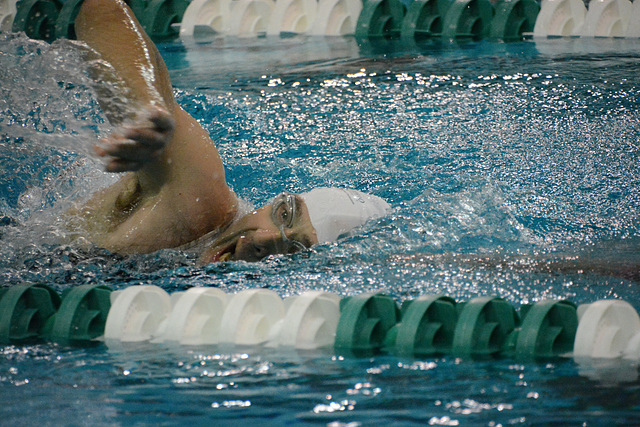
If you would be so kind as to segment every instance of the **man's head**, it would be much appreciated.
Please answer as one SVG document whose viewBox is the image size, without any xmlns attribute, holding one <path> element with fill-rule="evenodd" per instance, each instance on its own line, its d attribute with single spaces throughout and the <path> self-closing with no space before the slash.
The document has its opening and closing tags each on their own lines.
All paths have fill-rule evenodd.
<svg viewBox="0 0 640 427">
<path fill-rule="evenodd" d="M 276 197 L 273 202 L 249 213 L 233 224 L 204 251 L 200 259 L 201 264 L 221 261 L 234 260 L 257 261 L 267 256 L 282 253 L 293 253 L 316 244 L 334 241 L 354 228 L 362 225 L 369 219 L 384 216 L 390 207 L 383 199 L 354 190 L 334 188 L 318 188 L 302 194 L 283 193 Z"/>
</svg>

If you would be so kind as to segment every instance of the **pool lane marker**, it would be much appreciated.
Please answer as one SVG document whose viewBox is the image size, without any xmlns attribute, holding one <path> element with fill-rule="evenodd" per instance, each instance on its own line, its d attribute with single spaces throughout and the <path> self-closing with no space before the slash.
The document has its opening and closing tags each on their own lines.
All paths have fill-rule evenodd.
<svg viewBox="0 0 640 427">
<path fill-rule="evenodd" d="M 53 317 L 60 306 L 61 298 L 50 286 L 39 284 L 33 284 L 24 286 L 16 286 L 0 289 L 0 343 L 5 344 L 13 342 L 29 341 L 40 337 L 44 330 L 46 322 Z"/>
<path fill-rule="evenodd" d="M 618 37 L 640 38 L 640 2 L 625 0 L 602 0 L 588 2 L 588 10 L 582 0 L 503 0 L 492 2 L 485 0 L 229 0 L 128 0 L 133 12 L 152 39 L 163 41 L 176 37 L 191 38 L 196 33 L 247 36 L 306 34 L 319 36 L 356 35 L 357 39 L 385 43 L 389 39 L 401 38 L 410 42 L 424 39 L 454 41 L 487 39 L 505 41 L 518 41 L 532 35 L 537 38 L 556 37 Z M 0 24 L 2 30 L 22 31 L 32 38 L 51 41 L 61 38 L 75 39 L 75 20 L 83 0 L 7 0 L 3 8 L 0 1 Z"/>
<path fill-rule="evenodd" d="M 488 359 L 506 357 L 522 360 L 574 357 L 577 361 L 587 359 L 617 359 L 640 360 L 640 317 L 634 307 L 622 300 L 603 300 L 577 307 L 571 302 L 560 300 L 544 300 L 531 305 L 522 305 L 519 311 L 503 299 L 495 297 L 478 297 L 466 302 L 458 302 L 446 296 L 426 295 L 403 302 L 401 309 L 391 297 L 380 294 L 363 294 L 345 298 L 327 292 L 311 291 L 282 300 L 275 292 L 267 289 L 248 289 L 235 294 L 227 294 L 220 289 L 200 287 L 170 294 L 159 287 L 148 285 L 132 286 L 120 291 L 112 291 L 106 286 L 86 285 L 66 289 L 60 296 L 48 285 L 32 284 L 1 288 L 0 293 L 0 344 L 19 344 L 48 340 L 67 344 L 82 345 L 104 341 L 107 346 L 131 342 L 145 342 L 187 345 L 260 346 L 309 350 L 333 347 L 336 353 L 358 356 L 386 353 L 410 357 L 436 357 L 449 355 L 474 359 Z"/>
</svg>

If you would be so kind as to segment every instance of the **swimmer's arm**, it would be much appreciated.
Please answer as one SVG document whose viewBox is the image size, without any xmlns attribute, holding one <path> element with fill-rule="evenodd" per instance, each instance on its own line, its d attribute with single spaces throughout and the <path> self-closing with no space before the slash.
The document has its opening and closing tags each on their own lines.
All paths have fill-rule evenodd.
<svg viewBox="0 0 640 427">
<path fill-rule="evenodd" d="M 103 141 L 97 152 L 109 159 L 108 169 L 114 171 L 134 171 L 140 186 L 142 204 L 149 199 L 148 205 L 155 206 L 152 216 L 181 216 L 187 225 L 194 228 L 193 233 L 197 234 L 225 223 L 233 217 L 236 207 L 236 197 L 226 184 L 223 165 L 215 145 L 199 123 L 178 106 L 173 96 L 173 91 L 166 66 L 155 46 L 143 30 L 128 6 L 120 0 L 85 0 L 76 21 L 76 35 L 95 50 L 110 64 L 129 90 L 130 95 L 142 113 L 133 124 L 121 127 L 115 134 Z"/>
<path fill-rule="evenodd" d="M 75 29 L 78 39 L 83 41 L 96 51 L 116 70 L 117 74 L 125 83 L 130 91 L 131 95 L 141 108 L 152 105 L 167 109 L 169 113 L 173 112 L 174 104 L 171 84 L 163 61 L 157 49 L 143 30 L 129 7 L 121 0 L 85 0 L 75 21 Z"/>
<path fill-rule="evenodd" d="M 133 123 L 122 127 L 110 137 L 103 140 L 96 150 L 98 155 L 109 158 L 105 169 L 112 172 L 135 171 L 143 169 L 148 164 L 159 163 L 161 154 L 171 141 L 175 128 L 173 117 L 177 107 L 166 67 L 158 51 L 141 27 L 131 10 L 120 0 L 86 0 L 83 5 L 75 21 L 75 28 L 78 39 L 83 41 L 100 54 L 101 58 L 111 66 L 116 76 L 127 89 L 126 95 L 134 105 L 134 109 L 140 112 Z M 150 167 L 140 173 L 143 180 L 145 175 L 150 175 L 148 185 L 162 185 L 162 176 L 163 170 L 156 167 Z M 108 104 L 111 100 L 105 99 L 100 104 Z"/>
</svg>

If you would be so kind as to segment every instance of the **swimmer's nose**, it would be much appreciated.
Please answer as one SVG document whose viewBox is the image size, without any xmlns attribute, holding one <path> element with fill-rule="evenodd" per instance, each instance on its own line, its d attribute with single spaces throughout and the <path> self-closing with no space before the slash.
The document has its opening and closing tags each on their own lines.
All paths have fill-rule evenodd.
<svg viewBox="0 0 640 427">
<path fill-rule="evenodd" d="M 260 231 L 255 232 L 250 236 L 244 236 L 241 239 L 241 245 L 240 250 L 236 250 L 236 258 L 248 261 L 257 261 L 274 254 L 282 253 L 282 248 L 279 248 L 278 242 L 281 240 L 280 232 Z"/>
</svg>

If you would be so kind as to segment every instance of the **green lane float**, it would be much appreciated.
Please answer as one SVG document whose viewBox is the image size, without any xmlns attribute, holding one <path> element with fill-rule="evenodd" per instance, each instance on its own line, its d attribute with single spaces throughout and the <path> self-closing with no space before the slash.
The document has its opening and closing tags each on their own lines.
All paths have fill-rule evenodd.
<svg viewBox="0 0 640 427">
<path fill-rule="evenodd" d="M 442 37 L 444 17 L 451 3 L 451 0 L 413 0 L 410 4 L 401 26 L 401 37 L 404 39 L 433 39 Z"/>
<path fill-rule="evenodd" d="M 0 297 L 0 343 L 4 344 L 18 342 L 40 338 L 46 323 L 56 312 L 60 305 L 60 296 L 49 286 L 40 284 L 14 286 L 9 288 L 3 288 Z"/>
<path fill-rule="evenodd" d="M 378 352 L 383 346 L 387 334 L 392 327 L 398 322 L 400 313 L 396 302 L 391 298 L 384 295 L 363 294 L 344 299 L 341 303 L 341 311 L 340 320 L 337 327 L 335 342 L 334 346 L 337 351 L 344 351 L 356 354 L 370 354 Z"/>
<path fill-rule="evenodd" d="M 12 27 L 12 31 L 17 32 L 24 32 L 31 38 L 43 40 L 51 42 L 56 39 L 56 24 L 59 12 L 62 8 L 61 2 L 54 0 L 21 0 L 16 5 L 17 10 Z"/>
<path fill-rule="evenodd" d="M 458 315 L 455 301 L 450 297 L 429 295 L 420 297 L 415 300 L 405 302 L 402 307 L 402 320 L 389 331 L 385 347 L 389 351 L 398 355 L 409 356 L 433 356 L 450 354 Z"/>
<path fill-rule="evenodd" d="M 514 352 L 517 359 L 543 358 L 549 358 L 561 356 L 572 351 L 578 324 L 578 319 L 575 305 L 567 301 L 544 300 L 528 308 L 517 334 Z"/>
<path fill-rule="evenodd" d="M 74 288 L 69 288 L 62 293 L 62 301 L 57 312 L 47 320 L 43 333 L 45 337 L 55 341 L 72 343 L 92 340 L 104 334 L 106 319 L 110 309 L 110 298 L 111 290 L 105 286 L 91 285 L 84 285 Z"/>
<path fill-rule="evenodd" d="M 533 32 L 536 20 L 540 7 L 535 0 L 504 0 L 497 3 L 494 16 L 491 22 L 489 36 L 492 40 L 513 41 L 518 41 L 523 39 L 524 34 Z"/>
<path fill-rule="evenodd" d="M 489 297 L 478 297 L 464 304 L 458 318 L 458 322 L 455 329 L 452 347 L 452 353 L 459 355 L 477 357 L 499 356 L 504 350 L 507 338 L 519 324 L 519 317 L 513 307 L 505 301 L 499 298 Z"/>
<path fill-rule="evenodd" d="M 361 39 L 376 38 L 383 38 L 387 39 L 396 38 L 400 35 L 402 23 L 405 15 L 405 5 L 398 0 L 364 0 L 363 4 L 363 8 L 358 18 L 355 33 L 356 37 Z"/>
<path fill-rule="evenodd" d="M 179 27 L 175 27 L 181 22 L 185 12 L 190 2 L 189 0 L 150 0 L 142 13 L 136 14 L 146 32 L 154 39 L 163 39 L 177 36 L 179 32 Z"/>
<path fill-rule="evenodd" d="M 454 0 L 448 9 L 444 19 L 442 37 L 444 40 L 455 41 L 479 40 L 485 38 L 489 35 L 489 31 L 494 12 L 492 4 L 487 0 Z"/>
<path fill-rule="evenodd" d="M 140 22 L 142 18 L 143 18 L 145 10 L 150 0 L 124 0 L 127 5 L 129 6 L 136 17 Z"/>
<path fill-rule="evenodd" d="M 63 5 L 57 16 L 55 26 L 55 39 L 61 38 L 76 39 L 75 28 L 75 20 L 82 5 L 83 0 L 66 0 Z"/>
</svg>

